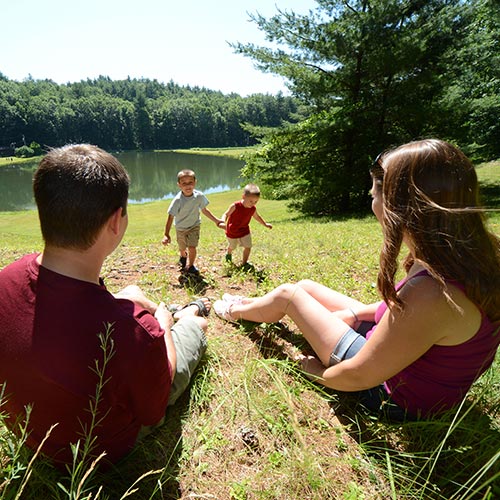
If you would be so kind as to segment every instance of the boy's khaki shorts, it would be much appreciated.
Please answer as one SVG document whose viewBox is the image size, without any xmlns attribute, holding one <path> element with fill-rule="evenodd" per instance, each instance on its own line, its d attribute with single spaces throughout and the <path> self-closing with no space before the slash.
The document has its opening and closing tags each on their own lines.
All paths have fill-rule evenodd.
<svg viewBox="0 0 500 500">
<path fill-rule="evenodd" d="M 241 238 L 231 238 L 227 237 L 228 245 L 231 250 L 234 250 L 238 245 L 244 248 L 252 248 L 252 241 L 251 234 L 249 234 Z"/>
<path fill-rule="evenodd" d="M 191 247 L 197 247 L 199 243 L 200 233 L 200 225 L 196 225 L 186 230 L 176 230 L 176 236 L 179 250 L 182 252 Z"/>
</svg>

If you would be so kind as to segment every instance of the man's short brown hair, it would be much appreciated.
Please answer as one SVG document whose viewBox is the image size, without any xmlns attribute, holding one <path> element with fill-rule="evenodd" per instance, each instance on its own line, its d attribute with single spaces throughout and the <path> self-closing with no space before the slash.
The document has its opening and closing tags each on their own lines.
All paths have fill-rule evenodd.
<svg viewBox="0 0 500 500">
<path fill-rule="evenodd" d="M 104 224 L 115 211 L 122 207 L 122 216 L 126 214 L 127 203 L 130 180 L 126 170 L 115 157 L 96 146 L 85 144 L 76 144 L 53 149 L 42 159 L 34 175 L 33 185 L 35 200 L 37 205 L 42 233 L 45 243 L 54 246 L 70 248 L 88 249 L 95 241 Z"/>
</svg>

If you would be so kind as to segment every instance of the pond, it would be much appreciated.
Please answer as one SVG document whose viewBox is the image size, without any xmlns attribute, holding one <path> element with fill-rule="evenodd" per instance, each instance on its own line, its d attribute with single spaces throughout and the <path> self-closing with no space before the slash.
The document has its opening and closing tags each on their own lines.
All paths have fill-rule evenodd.
<svg viewBox="0 0 500 500">
<path fill-rule="evenodd" d="M 131 181 L 129 203 L 141 203 L 172 198 L 178 191 L 176 175 L 178 171 L 184 169 L 191 169 L 197 174 L 197 188 L 207 194 L 231 190 L 239 188 L 242 181 L 239 174 L 245 162 L 236 159 L 213 156 L 167 152 L 134 152 L 114 153 L 130 174 Z M 32 176 L 38 162 L 0 167 L 0 211 L 16 211 L 35 208 L 32 190 Z"/>
</svg>

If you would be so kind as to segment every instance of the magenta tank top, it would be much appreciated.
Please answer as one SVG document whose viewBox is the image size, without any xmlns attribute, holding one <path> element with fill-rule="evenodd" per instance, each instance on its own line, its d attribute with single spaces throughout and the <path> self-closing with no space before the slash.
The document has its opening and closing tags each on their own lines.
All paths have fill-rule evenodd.
<svg viewBox="0 0 500 500">
<path fill-rule="evenodd" d="M 479 329 L 473 337 L 464 343 L 454 346 L 446 346 L 434 345 L 423 355 L 413 363 L 385 382 L 385 388 L 395 402 L 414 416 L 429 416 L 446 410 L 455 406 L 460 403 L 475 380 L 491 365 L 500 342 L 499 325 L 491 322 L 484 312 L 480 310 L 482 319 Z M 375 323 L 378 323 L 387 309 L 387 305 L 383 302 L 378 308 L 375 315 Z M 408 282 L 407 277 L 395 286 L 398 291 Z M 429 274 L 424 270 L 414 275 L 410 278 Z M 464 286 L 453 281 L 449 282 L 464 291 Z M 376 326 L 367 335 L 367 339 L 374 333 Z"/>
</svg>

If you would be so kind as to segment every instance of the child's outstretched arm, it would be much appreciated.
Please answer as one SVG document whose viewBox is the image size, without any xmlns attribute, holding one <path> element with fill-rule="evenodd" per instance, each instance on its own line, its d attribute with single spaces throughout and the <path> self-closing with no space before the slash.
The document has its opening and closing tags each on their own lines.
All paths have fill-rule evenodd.
<svg viewBox="0 0 500 500">
<path fill-rule="evenodd" d="M 268 223 L 258 214 L 257 210 L 256 210 L 253 216 L 258 222 L 269 229 L 272 229 L 272 224 Z"/>
<path fill-rule="evenodd" d="M 170 232 L 172 224 L 174 220 L 174 216 L 173 216 L 169 214 L 166 222 L 164 234 L 162 241 L 162 244 L 167 245 L 172 242 L 171 241 Z"/>
<path fill-rule="evenodd" d="M 213 222 L 214 222 L 216 226 L 219 226 L 220 223 L 225 221 L 216 217 L 209 209 L 205 207 L 206 208 L 201 209 L 201 212 L 208 218 Z"/>
<path fill-rule="evenodd" d="M 222 222 L 218 224 L 218 227 L 222 229 L 226 229 L 230 215 L 234 212 L 235 208 L 234 204 L 231 204 L 229 208 L 222 214 L 221 218 Z"/>
</svg>

